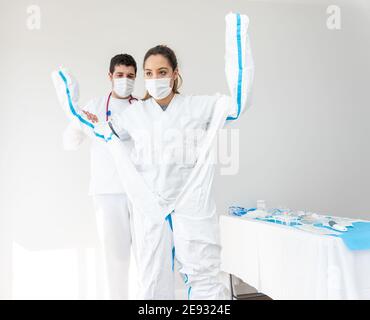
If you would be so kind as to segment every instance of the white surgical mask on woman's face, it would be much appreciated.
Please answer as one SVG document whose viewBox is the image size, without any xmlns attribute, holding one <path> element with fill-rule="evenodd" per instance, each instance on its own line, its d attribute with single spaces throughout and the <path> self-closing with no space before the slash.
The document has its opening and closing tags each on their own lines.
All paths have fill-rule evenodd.
<svg viewBox="0 0 370 320">
<path fill-rule="evenodd" d="M 160 79 L 145 79 L 145 85 L 148 92 L 154 99 L 158 100 L 163 99 L 170 95 L 171 91 L 172 93 L 172 89 L 171 82 L 172 78 L 162 78 Z"/>
<path fill-rule="evenodd" d="M 113 79 L 113 90 L 119 97 L 123 98 L 127 97 L 131 95 L 134 89 L 135 81 L 126 77 L 122 78 L 117 78 Z"/>
</svg>

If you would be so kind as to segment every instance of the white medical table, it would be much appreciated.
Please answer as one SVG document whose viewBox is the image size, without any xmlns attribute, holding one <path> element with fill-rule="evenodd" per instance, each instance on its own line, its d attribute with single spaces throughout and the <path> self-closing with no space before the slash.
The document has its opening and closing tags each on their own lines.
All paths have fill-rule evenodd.
<svg viewBox="0 0 370 320">
<path fill-rule="evenodd" d="M 222 253 L 221 254 L 221 270 L 235 276 L 273 299 L 370 299 L 370 250 L 350 251 L 340 238 L 330 236 L 311 233 L 288 226 L 271 223 L 248 218 L 228 215 L 221 215 L 220 221 Z"/>
</svg>

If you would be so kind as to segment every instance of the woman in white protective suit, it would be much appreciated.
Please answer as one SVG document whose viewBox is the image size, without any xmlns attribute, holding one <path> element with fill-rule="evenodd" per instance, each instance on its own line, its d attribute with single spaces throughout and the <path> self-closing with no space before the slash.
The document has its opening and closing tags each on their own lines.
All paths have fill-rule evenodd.
<svg viewBox="0 0 370 320">
<path fill-rule="evenodd" d="M 104 123 L 94 124 L 94 115 L 88 115 L 87 121 L 77 107 L 77 85 L 72 77 L 63 70 L 54 74 L 54 79 L 61 101 L 69 115 L 97 137 L 105 139 L 116 162 L 117 168 L 128 197 L 132 205 L 133 245 L 137 263 L 139 282 L 138 299 L 174 299 L 174 259 L 178 262 L 180 272 L 186 284 L 189 299 L 228 299 L 229 295 L 227 284 L 220 271 L 220 251 L 218 218 L 215 205 L 211 195 L 211 187 L 214 173 L 213 144 L 218 131 L 226 122 L 238 119 L 243 110 L 250 106 L 250 97 L 254 73 L 254 66 L 247 32 L 249 20 L 247 16 L 231 13 L 226 16 L 226 39 L 225 70 L 231 96 L 216 95 L 210 96 L 186 96 L 178 93 L 179 73 L 176 56 L 172 50 L 165 46 L 157 46 L 148 51 L 144 59 L 144 72 L 147 94 L 143 101 L 137 102 L 112 118 L 109 127 Z M 117 137 L 121 138 L 128 134 L 133 140 L 135 145 L 131 157 L 127 153 Z"/>
</svg>

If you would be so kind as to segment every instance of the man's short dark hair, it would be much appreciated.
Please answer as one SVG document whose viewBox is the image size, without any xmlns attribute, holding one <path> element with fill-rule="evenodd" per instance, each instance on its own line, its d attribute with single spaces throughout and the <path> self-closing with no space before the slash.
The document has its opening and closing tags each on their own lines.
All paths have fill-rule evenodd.
<svg viewBox="0 0 370 320">
<path fill-rule="evenodd" d="M 115 69 L 115 66 L 119 65 L 132 66 L 133 66 L 135 70 L 135 75 L 137 72 L 137 65 L 135 60 L 131 55 L 127 54 L 118 54 L 111 59 L 109 71 L 113 74 Z"/>
</svg>

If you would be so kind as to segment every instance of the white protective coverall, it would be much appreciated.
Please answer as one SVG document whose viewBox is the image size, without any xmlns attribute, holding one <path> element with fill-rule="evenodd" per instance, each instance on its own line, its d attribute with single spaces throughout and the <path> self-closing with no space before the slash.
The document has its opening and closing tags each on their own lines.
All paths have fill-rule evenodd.
<svg viewBox="0 0 370 320">
<path fill-rule="evenodd" d="M 101 139 L 91 139 L 90 156 L 90 179 L 89 194 L 93 197 L 96 219 L 97 230 L 100 242 L 100 247 L 103 259 L 103 280 L 104 290 L 103 297 L 115 300 L 123 300 L 128 299 L 128 277 L 130 261 L 131 239 L 130 217 L 128 200 L 121 182 L 112 156 L 105 141 Z M 122 99 L 114 98 L 111 93 L 102 97 L 90 100 L 82 109 L 97 116 L 99 122 L 104 122 L 111 116 L 116 114 L 127 108 L 132 103 L 138 100 L 131 97 L 127 99 Z M 82 130 L 79 122 L 71 122 L 63 133 L 63 145 L 66 150 L 77 150 L 83 142 L 88 137 Z M 131 150 L 132 142 L 128 137 L 124 137 L 123 143 L 127 149 Z"/>
<path fill-rule="evenodd" d="M 116 163 L 119 174 L 133 207 L 133 243 L 138 267 L 139 283 L 138 299 L 174 299 L 173 267 L 175 256 L 185 281 L 190 299 L 229 299 L 228 289 L 220 273 L 220 251 L 218 218 L 215 205 L 211 195 L 211 189 L 214 172 L 213 147 L 218 130 L 224 126 L 225 122 L 238 119 L 243 110 L 250 106 L 251 91 L 254 75 L 254 65 L 247 32 L 249 21 L 247 16 L 231 13 L 226 16 L 226 42 L 225 69 L 231 97 L 219 95 L 209 96 L 191 96 L 175 95 L 165 112 L 153 99 L 137 102 L 118 115 L 114 116 L 110 125 L 119 136 L 129 133 L 136 145 L 131 156 L 105 124 L 93 125 L 83 118 L 77 106 L 78 96 L 74 97 L 78 87 L 74 79 L 63 69 L 53 75 L 59 98 L 68 115 L 97 137 L 106 141 Z"/>
</svg>

